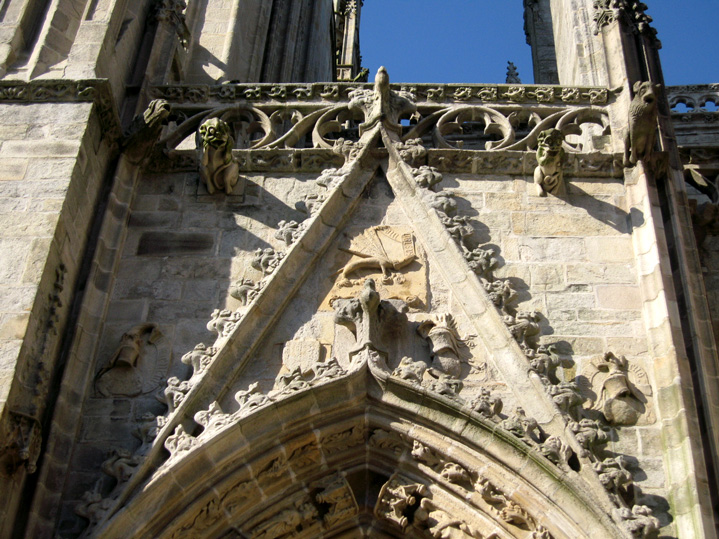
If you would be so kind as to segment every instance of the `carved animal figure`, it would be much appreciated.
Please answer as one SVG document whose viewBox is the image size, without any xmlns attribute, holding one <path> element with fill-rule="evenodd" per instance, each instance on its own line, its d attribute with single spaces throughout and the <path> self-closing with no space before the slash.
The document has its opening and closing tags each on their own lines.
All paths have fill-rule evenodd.
<svg viewBox="0 0 719 539">
<path fill-rule="evenodd" d="M 541 132 L 538 136 L 538 148 L 536 154 L 538 165 L 535 169 L 534 174 L 534 181 L 537 195 L 541 197 L 546 197 L 548 192 L 558 196 L 563 190 L 563 175 L 562 166 L 565 153 L 562 147 L 564 136 L 561 131 L 552 128 Z"/>
<path fill-rule="evenodd" d="M 125 155 L 130 162 L 134 164 L 140 164 L 148 157 L 170 115 L 170 106 L 167 101 L 160 99 L 155 99 L 150 102 L 147 108 L 142 114 L 134 118 L 129 128 L 125 134 L 123 144 Z"/>
<path fill-rule="evenodd" d="M 350 275 L 359 269 L 370 269 L 381 270 L 383 274 L 382 283 L 387 284 L 394 282 L 403 283 L 405 278 L 396 272 L 405 267 L 417 259 L 417 255 L 414 245 L 414 237 L 410 234 L 399 234 L 387 227 L 379 226 L 369 229 L 353 239 L 353 243 L 360 249 L 340 249 L 360 258 L 353 261 L 348 262 L 340 272 L 342 275 L 339 281 L 339 286 L 352 286 Z M 391 244 L 399 244 L 402 248 L 401 253 L 388 249 Z"/>
<path fill-rule="evenodd" d="M 633 86 L 634 95 L 629 107 L 628 130 L 625 137 L 625 149 L 624 166 L 629 167 L 637 164 L 639 160 L 647 161 L 650 157 L 654 146 L 657 123 L 657 92 L 662 86 L 658 84 L 654 84 L 649 81 L 644 82 L 638 81 Z"/>
<path fill-rule="evenodd" d="M 200 179 L 206 184 L 208 192 L 212 195 L 216 191 L 224 191 L 227 195 L 231 194 L 239 179 L 239 165 L 232 155 L 232 150 L 234 146 L 234 140 L 229 125 L 219 118 L 210 118 L 199 127 L 200 169 Z"/>
<path fill-rule="evenodd" d="M 256 296 L 259 292 L 261 288 L 260 284 L 253 281 L 247 278 L 242 278 L 234 283 L 230 288 L 230 295 L 234 298 L 239 300 L 243 306 L 248 305 Z"/>
</svg>

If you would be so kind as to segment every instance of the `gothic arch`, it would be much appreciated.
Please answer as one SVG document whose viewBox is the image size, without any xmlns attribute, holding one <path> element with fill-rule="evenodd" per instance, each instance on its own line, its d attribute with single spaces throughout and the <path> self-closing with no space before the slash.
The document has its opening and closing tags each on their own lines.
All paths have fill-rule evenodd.
<svg viewBox="0 0 719 539">
<path fill-rule="evenodd" d="M 280 401 L 260 407 L 239 421 L 209 429 L 197 437 L 204 443 L 174 455 L 155 475 L 103 528 L 95 531 L 101 537 L 222 537 L 233 532 L 249 537 L 283 537 L 292 530 L 300 537 L 359 537 L 371 530 L 371 537 L 556 537 L 624 537 L 625 533 L 614 524 L 602 504 L 581 481 L 583 471 L 561 470 L 528 445 L 454 400 L 429 392 L 404 380 L 375 378 L 370 368 L 366 367 L 299 392 Z M 445 528 L 456 535 L 440 535 Z"/>
</svg>

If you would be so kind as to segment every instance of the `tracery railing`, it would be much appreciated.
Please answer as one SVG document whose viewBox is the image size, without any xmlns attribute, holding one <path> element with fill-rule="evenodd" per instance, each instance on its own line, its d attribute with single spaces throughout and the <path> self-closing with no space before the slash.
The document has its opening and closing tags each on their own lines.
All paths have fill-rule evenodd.
<svg viewBox="0 0 719 539">
<path fill-rule="evenodd" d="M 392 90 L 416 104 L 416 112 L 401 115 L 402 140 L 430 149 L 490 151 L 532 151 L 536 149 L 538 133 L 551 128 L 560 129 L 567 138 L 564 144 L 566 153 L 594 153 L 605 150 L 601 138 L 610 132 L 607 105 L 614 99 L 616 91 L 593 87 L 586 88 L 536 85 L 496 85 L 415 84 L 411 85 L 392 85 Z M 233 84 L 189 86 L 171 85 L 152 88 L 152 96 L 170 103 L 173 121 L 158 144 L 170 161 L 157 160 L 149 166 L 159 169 L 196 167 L 191 150 L 195 148 L 194 137 L 200 125 L 209 118 L 220 118 L 229 124 L 234 134 L 236 150 L 332 150 L 340 140 L 359 140 L 358 124 L 362 122 L 362 114 L 349 106 L 353 95 L 372 89 L 370 84 L 357 83 L 309 84 Z M 284 161 L 296 163 L 301 157 L 288 155 Z M 331 155 L 326 155 L 324 166 L 333 166 Z M 283 153 L 275 152 L 276 161 Z"/>
</svg>

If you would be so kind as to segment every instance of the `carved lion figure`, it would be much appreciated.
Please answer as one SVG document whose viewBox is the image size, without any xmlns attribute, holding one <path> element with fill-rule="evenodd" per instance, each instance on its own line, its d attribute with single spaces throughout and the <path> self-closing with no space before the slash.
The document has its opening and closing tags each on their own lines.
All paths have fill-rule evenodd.
<svg viewBox="0 0 719 539">
<path fill-rule="evenodd" d="M 657 92 L 662 86 L 658 84 L 654 84 L 648 81 L 644 82 L 638 81 L 633 85 L 634 96 L 629 107 L 628 129 L 625 139 L 625 150 L 624 165 L 627 167 L 635 165 L 640 160 L 648 160 L 653 150 L 657 123 Z"/>
<path fill-rule="evenodd" d="M 202 182 L 206 184 L 208 192 L 212 195 L 216 191 L 223 191 L 229 195 L 239 180 L 239 165 L 232 155 L 232 149 L 234 145 L 234 140 L 229 125 L 219 118 L 210 118 L 199 127 L 200 149 L 200 175 Z"/>
<path fill-rule="evenodd" d="M 538 148 L 536 154 L 538 165 L 535 169 L 534 174 L 534 181 L 536 188 L 537 195 L 541 197 L 547 196 L 547 192 L 557 195 L 561 193 L 563 189 L 563 175 L 562 168 L 564 153 L 562 146 L 564 139 L 564 135 L 558 130 L 553 128 L 541 132 L 538 136 Z"/>
</svg>

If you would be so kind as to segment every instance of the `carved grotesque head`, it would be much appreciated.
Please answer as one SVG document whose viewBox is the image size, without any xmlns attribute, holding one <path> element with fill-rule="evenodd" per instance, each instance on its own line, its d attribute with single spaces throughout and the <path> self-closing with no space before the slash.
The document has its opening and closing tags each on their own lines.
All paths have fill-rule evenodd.
<svg viewBox="0 0 719 539">
<path fill-rule="evenodd" d="M 661 85 L 653 83 L 649 81 L 636 81 L 633 87 L 635 95 L 634 100 L 641 101 L 647 106 L 651 106 L 656 103 L 657 93 L 661 87 Z"/>
<path fill-rule="evenodd" d="M 143 119 L 147 125 L 155 125 L 163 122 L 170 115 L 170 104 L 166 101 L 162 99 L 155 99 L 150 102 L 143 114 Z"/>
<path fill-rule="evenodd" d="M 542 147 L 548 150 L 559 150 L 561 147 L 564 140 L 564 137 L 561 131 L 557 129 L 552 128 L 539 133 L 538 138 L 537 138 L 539 147 Z"/>
<path fill-rule="evenodd" d="M 204 146 L 211 146 L 218 149 L 228 146 L 232 147 L 234 144 L 234 140 L 229 125 L 224 121 L 218 118 L 211 118 L 202 123 L 199 129 L 199 134 Z"/>
</svg>

